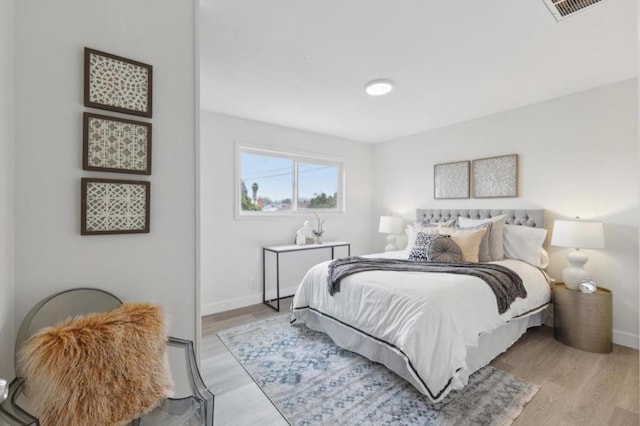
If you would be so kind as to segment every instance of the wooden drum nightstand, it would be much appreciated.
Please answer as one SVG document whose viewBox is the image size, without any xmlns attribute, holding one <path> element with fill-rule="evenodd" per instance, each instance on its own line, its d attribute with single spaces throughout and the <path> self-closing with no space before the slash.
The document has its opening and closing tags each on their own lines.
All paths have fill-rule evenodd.
<svg viewBox="0 0 640 426">
<path fill-rule="evenodd" d="M 608 289 L 598 288 L 596 293 L 589 294 L 574 290 L 567 289 L 564 283 L 556 283 L 553 288 L 554 318 L 554 335 L 555 339 L 565 344 L 584 351 L 600 353 L 608 353 L 612 351 L 612 294 Z"/>
</svg>

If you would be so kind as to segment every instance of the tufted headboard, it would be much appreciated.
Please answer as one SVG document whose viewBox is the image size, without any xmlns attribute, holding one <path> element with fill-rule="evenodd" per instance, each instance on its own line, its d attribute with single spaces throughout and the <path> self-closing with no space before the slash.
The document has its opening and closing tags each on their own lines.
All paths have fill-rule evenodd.
<svg viewBox="0 0 640 426">
<path fill-rule="evenodd" d="M 417 222 L 433 223 L 449 221 L 453 219 L 456 219 L 460 216 L 473 219 L 478 219 L 489 218 L 505 214 L 507 215 L 506 224 L 520 225 L 533 227 L 544 228 L 544 209 L 526 209 L 504 210 L 474 209 L 463 210 L 417 209 L 416 214 L 416 218 Z"/>
</svg>

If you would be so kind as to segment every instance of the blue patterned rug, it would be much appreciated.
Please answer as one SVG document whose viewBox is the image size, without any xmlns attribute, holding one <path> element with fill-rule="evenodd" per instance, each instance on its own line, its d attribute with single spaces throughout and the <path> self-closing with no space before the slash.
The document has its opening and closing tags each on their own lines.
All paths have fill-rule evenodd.
<svg viewBox="0 0 640 426">
<path fill-rule="evenodd" d="M 299 322 L 290 325 L 286 315 L 218 332 L 219 337 L 290 423 L 296 425 L 508 425 L 519 415 L 523 407 L 538 391 L 539 387 L 488 365 L 471 376 L 468 384 L 463 390 L 450 393 L 442 402 L 434 404 L 407 382 L 382 365 L 339 347 L 326 335 L 310 329 Z"/>
</svg>

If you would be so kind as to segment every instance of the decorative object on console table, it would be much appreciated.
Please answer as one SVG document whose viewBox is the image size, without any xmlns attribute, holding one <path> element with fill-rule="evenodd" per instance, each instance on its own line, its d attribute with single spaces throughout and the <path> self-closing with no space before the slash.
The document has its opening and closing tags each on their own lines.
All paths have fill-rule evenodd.
<svg viewBox="0 0 640 426">
<path fill-rule="evenodd" d="M 310 244 L 313 239 L 313 230 L 312 226 L 308 220 L 303 223 L 303 227 L 299 228 L 296 233 L 296 245 L 300 246 Z"/>
<path fill-rule="evenodd" d="M 147 117 L 152 117 L 152 77 L 153 67 L 150 65 L 85 47 L 84 56 L 85 67 L 84 74 L 84 106 Z"/>
<path fill-rule="evenodd" d="M 608 289 L 598 288 L 596 292 L 589 294 L 568 289 L 564 283 L 556 283 L 553 287 L 554 319 L 554 335 L 555 339 L 565 344 L 584 351 L 600 353 L 608 353 L 612 351 L 612 294 Z"/>
<path fill-rule="evenodd" d="M 293 295 L 281 296 L 281 288 L 293 292 L 297 287 L 308 270 L 316 264 L 341 257 L 351 256 L 350 242 L 325 242 L 321 245 L 287 245 L 263 247 L 263 303 L 275 310 L 280 312 L 280 299 Z"/>
<path fill-rule="evenodd" d="M 469 190 L 470 176 L 469 170 L 470 166 L 470 161 L 461 161 L 434 165 L 434 199 L 468 199 L 470 192 Z"/>
<path fill-rule="evenodd" d="M 106 179 L 82 178 L 81 183 L 81 235 L 108 234 L 139 233 L 150 233 L 150 183 L 143 181 L 115 180 Z"/>
<path fill-rule="evenodd" d="M 83 170 L 151 175 L 151 144 L 152 124 L 148 123 L 88 113 L 83 114 Z"/>
<path fill-rule="evenodd" d="M 322 236 L 325 232 L 324 227 L 324 219 L 320 219 L 320 217 L 315 211 L 314 214 L 317 220 L 317 228 L 313 230 L 313 234 L 315 235 L 317 244 L 322 244 Z"/>
<path fill-rule="evenodd" d="M 580 249 L 600 249 L 604 248 L 604 239 L 603 226 L 602 222 L 594 221 L 568 220 L 556 220 L 554 224 L 551 245 L 553 246 L 574 248 L 575 250 L 568 254 L 567 259 L 570 265 L 563 270 L 563 280 L 567 288 L 574 290 L 579 290 L 580 282 L 591 280 L 591 273 L 583 267 L 589 259 Z"/>
<path fill-rule="evenodd" d="M 486 198 L 517 197 L 518 177 L 518 154 L 507 155 L 473 160 L 472 165 L 473 198 Z"/>
<path fill-rule="evenodd" d="M 379 233 L 384 233 L 389 234 L 387 237 L 387 244 L 384 249 L 386 251 L 395 251 L 399 249 L 396 245 L 397 235 L 403 232 L 402 226 L 403 222 L 401 217 L 387 216 L 381 216 L 379 224 Z"/>
<path fill-rule="evenodd" d="M 443 200 L 461 198 L 469 198 L 469 161 L 460 161 L 453 163 L 435 164 L 433 167 L 433 198 Z"/>
</svg>

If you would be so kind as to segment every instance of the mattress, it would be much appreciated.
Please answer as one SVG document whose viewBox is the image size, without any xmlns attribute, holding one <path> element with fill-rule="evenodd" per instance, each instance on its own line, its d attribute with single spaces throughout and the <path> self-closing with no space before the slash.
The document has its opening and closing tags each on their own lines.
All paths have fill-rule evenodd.
<svg viewBox="0 0 640 426">
<path fill-rule="evenodd" d="M 292 318 L 305 322 L 311 328 L 328 333 L 337 344 L 383 364 L 407 380 L 433 401 L 441 401 L 451 390 L 463 388 L 469 375 L 506 349 L 530 326 L 540 324 L 542 319 L 540 313 L 550 302 L 550 287 L 542 271 L 524 262 L 512 259 L 493 262 L 510 268 L 522 278 L 527 294 L 527 298 L 518 298 L 505 313 L 499 315 L 495 296 L 487 284 L 478 277 L 440 273 L 378 271 L 358 273 L 344 278 L 341 284 L 341 291 L 333 296 L 329 295 L 326 282 L 328 262 L 318 264 L 308 271 L 295 294 L 292 306 Z M 406 251 L 374 254 L 369 257 L 407 258 Z M 500 329 L 505 330 L 506 337 L 500 338 Z"/>
</svg>

